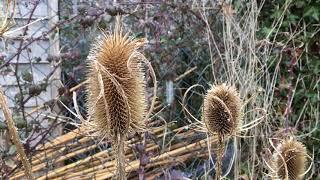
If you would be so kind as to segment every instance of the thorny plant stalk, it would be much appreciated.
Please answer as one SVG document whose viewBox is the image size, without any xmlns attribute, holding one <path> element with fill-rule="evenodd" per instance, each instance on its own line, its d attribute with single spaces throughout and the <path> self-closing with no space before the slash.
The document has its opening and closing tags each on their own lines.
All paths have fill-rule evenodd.
<svg viewBox="0 0 320 180">
<path fill-rule="evenodd" d="M 116 171 L 117 175 L 117 179 L 120 180 L 124 180 L 126 179 L 125 174 L 126 174 L 125 167 L 125 162 L 124 145 L 124 139 L 119 133 L 118 135 L 118 141 L 116 145 L 117 147 L 116 146 L 117 152 L 117 173 Z"/>
<path fill-rule="evenodd" d="M 216 176 L 216 180 L 219 180 L 221 178 L 222 172 L 222 159 L 224 151 L 224 140 L 222 136 L 220 135 L 218 135 L 218 139 L 217 160 Z"/>
</svg>

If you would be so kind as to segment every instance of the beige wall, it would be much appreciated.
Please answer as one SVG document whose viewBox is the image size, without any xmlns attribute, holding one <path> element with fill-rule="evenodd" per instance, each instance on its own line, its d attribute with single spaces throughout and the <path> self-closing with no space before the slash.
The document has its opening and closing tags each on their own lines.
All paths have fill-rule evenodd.
<svg viewBox="0 0 320 180">
<path fill-rule="evenodd" d="M 40 40 L 33 43 L 27 49 L 22 51 L 19 60 L 18 74 L 25 72 L 30 72 L 33 76 L 33 84 L 37 84 L 43 80 L 54 68 L 54 64 L 47 61 L 47 57 L 51 55 L 55 56 L 59 55 L 59 31 L 56 31 L 48 36 L 44 37 Z M 57 13 L 58 9 L 58 0 L 40 0 L 40 2 L 35 10 L 33 15 L 30 20 L 32 24 L 28 26 L 28 33 L 26 36 L 22 36 L 23 29 L 11 33 L 1 39 L 0 44 L 0 53 L 8 57 L 9 57 L 16 53 L 20 44 L 21 39 L 24 38 L 26 43 L 31 38 L 35 38 L 40 36 L 58 22 L 58 17 Z M 57 96 L 57 89 L 60 85 L 60 69 L 58 68 L 49 80 L 49 85 L 44 93 L 43 91 L 39 96 L 31 98 L 25 105 L 26 112 L 30 112 L 35 108 L 52 99 Z M 14 100 L 14 96 L 19 92 L 16 79 L 13 72 L 5 72 L 2 68 L 0 71 L 0 83 L 8 99 L 9 105 L 12 108 L 18 106 Z M 16 5 L 14 17 L 15 24 L 10 30 L 14 30 L 27 24 L 31 11 L 33 7 L 32 0 L 18 0 Z M 9 148 L 10 144 L 7 143 L 6 132 L 1 130 L 0 135 L 0 148 L 5 149 Z M 44 110 L 33 113 L 28 119 L 28 121 L 34 120 L 36 121 L 40 121 L 44 114 L 49 113 L 49 111 L 42 111 Z M 3 1 L 1 1 L 0 6 L 1 12 L 0 16 L 3 17 L 5 8 L 6 7 Z M 41 121 L 43 128 L 48 127 L 51 121 Z M 0 113 L 0 121 L 3 121 L 3 115 L 1 110 Z M 34 60 L 38 58 L 42 58 L 39 63 Z M 60 134 L 60 130 L 58 130 L 52 134 Z M 18 59 L 14 58 L 12 63 L 16 63 Z M 15 64 L 8 67 L 14 69 L 15 69 Z M 22 135 L 22 138 L 27 138 Z M 33 143 L 37 141 L 36 139 Z"/>
</svg>

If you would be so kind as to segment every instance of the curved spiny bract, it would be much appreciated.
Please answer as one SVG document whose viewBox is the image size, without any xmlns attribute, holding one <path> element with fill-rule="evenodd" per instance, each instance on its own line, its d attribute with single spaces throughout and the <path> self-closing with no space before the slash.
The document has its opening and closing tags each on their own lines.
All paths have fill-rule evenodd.
<svg viewBox="0 0 320 180">
<path fill-rule="evenodd" d="M 306 165 L 307 159 L 307 154 L 305 146 L 302 143 L 292 139 L 284 140 L 278 148 L 277 154 L 275 154 L 274 165 L 277 172 L 277 177 L 281 179 L 286 179 L 287 176 L 289 180 L 298 180 L 303 179 L 303 175 L 305 172 Z M 287 173 L 286 171 L 287 168 Z"/>
<path fill-rule="evenodd" d="M 224 136 L 233 134 L 240 123 L 241 104 L 241 100 L 238 93 L 234 87 L 228 86 L 224 84 L 212 87 L 207 93 L 204 100 L 203 111 L 203 115 L 204 121 L 209 132 L 213 134 L 218 134 Z"/>
</svg>

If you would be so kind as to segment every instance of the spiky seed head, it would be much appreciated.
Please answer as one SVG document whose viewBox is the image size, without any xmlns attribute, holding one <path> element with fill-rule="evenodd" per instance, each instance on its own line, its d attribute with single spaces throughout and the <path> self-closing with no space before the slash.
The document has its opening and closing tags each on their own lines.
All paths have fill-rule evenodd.
<svg viewBox="0 0 320 180">
<path fill-rule="evenodd" d="M 307 152 L 305 146 L 300 142 L 293 139 L 286 139 L 278 146 L 278 150 L 274 156 L 274 160 L 275 166 L 277 172 L 277 176 L 282 179 L 284 179 L 287 177 L 291 180 L 297 180 L 302 179 L 303 174 L 305 173 L 305 169 L 307 160 Z M 288 174 L 286 174 L 286 167 L 287 169 Z"/>
<path fill-rule="evenodd" d="M 136 50 L 144 44 L 144 40 L 135 40 L 123 34 L 119 27 L 115 29 L 114 34 L 103 33 L 102 39 L 98 39 L 96 43 L 90 52 L 88 59 L 89 71 L 87 75 L 88 82 L 87 87 L 88 113 L 99 133 L 104 136 L 116 139 L 118 134 L 125 135 L 128 131 L 133 130 L 142 129 L 144 124 L 143 119 L 145 118 L 146 110 L 145 81 L 143 64 L 141 63 L 141 59 L 145 57 Z"/>
<path fill-rule="evenodd" d="M 241 100 L 239 95 L 235 87 L 224 85 L 226 84 L 220 84 L 222 85 L 213 86 L 207 93 L 204 99 L 203 110 L 203 115 L 204 121 L 209 132 L 213 134 L 228 135 L 232 135 L 240 123 L 241 104 Z"/>
</svg>

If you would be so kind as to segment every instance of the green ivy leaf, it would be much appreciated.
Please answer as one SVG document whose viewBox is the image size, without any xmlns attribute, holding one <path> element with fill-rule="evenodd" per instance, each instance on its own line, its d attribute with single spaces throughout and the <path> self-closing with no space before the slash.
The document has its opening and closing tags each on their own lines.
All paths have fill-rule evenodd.
<svg viewBox="0 0 320 180">
<path fill-rule="evenodd" d="M 5 130 L 7 126 L 6 125 L 4 122 L 0 122 L 0 132 L 3 130 Z"/>
<path fill-rule="evenodd" d="M 267 27 L 263 27 L 261 32 L 265 35 L 267 35 L 272 32 L 272 28 Z"/>
<path fill-rule="evenodd" d="M 24 81 L 31 82 L 33 81 L 33 76 L 30 71 L 31 70 L 26 70 L 22 72 L 22 78 Z"/>
<path fill-rule="evenodd" d="M 302 0 L 298 1 L 294 3 L 297 8 L 303 8 L 304 7 L 306 3 L 305 0 Z"/>
<path fill-rule="evenodd" d="M 9 149 L 8 155 L 9 154 L 11 155 L 15 154 L 16 150 L 16 146 L 15 145 L 11 145 Z"/>
<path fill-rule="evenodd" d="M 311 17 L 318 21 L 319 21 L 320 9 L 320 8 L 318 8 L 314 6 L 309 6 L 308 8 L 307 6 L 305 13 L 304 11 L 303 17 Z"/>
</svg>

